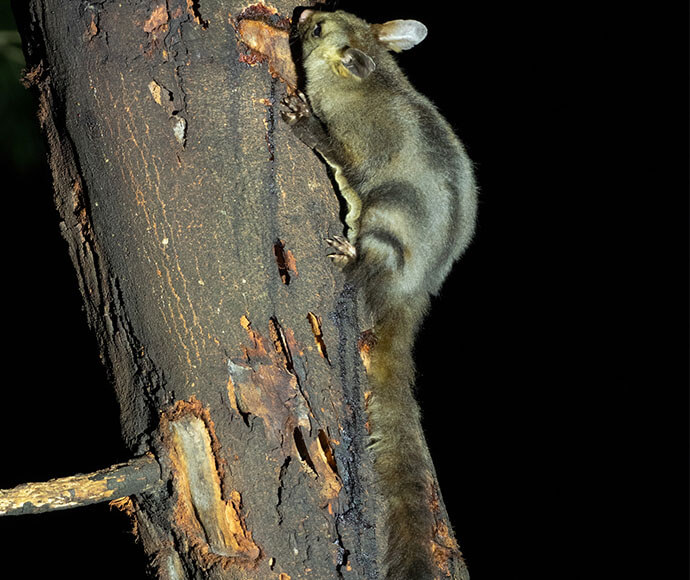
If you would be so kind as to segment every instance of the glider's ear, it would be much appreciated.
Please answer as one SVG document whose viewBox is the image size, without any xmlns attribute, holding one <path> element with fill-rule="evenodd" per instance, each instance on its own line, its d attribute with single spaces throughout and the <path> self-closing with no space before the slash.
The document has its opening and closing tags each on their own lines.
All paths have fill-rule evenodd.
<svg viewBox="0 0 690 580">
<path fill-rule="evenodd" d="M 414 20 L 394 20 L 381 24 L 373 24 L 372 28 L 377 39 L 386 49 L 398 52 L 412 48 L 421 42 L 427 36 L 427 29 L 425 25 L 418 21 Z"/>
<path fill-rule="evenodd" d="M 365 79 L 375 70 L 376 65 L 372 58 L 362 51 L 358 49 L 350 47 L 345 50 L 341 59 L 341 63 L 346 70 L 354 76 L 360 79 Z"/>
</svg>

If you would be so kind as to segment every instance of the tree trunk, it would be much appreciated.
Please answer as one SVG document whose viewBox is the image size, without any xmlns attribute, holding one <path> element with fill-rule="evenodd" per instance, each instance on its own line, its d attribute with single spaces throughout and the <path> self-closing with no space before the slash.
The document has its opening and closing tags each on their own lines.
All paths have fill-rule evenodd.
<svg viewBox="0 0 690 580">
<path fill-rule="evenodd" d="M 89 3 L 70 0 L 25 0 L 14 4 L 28 62 L 26 78 L 39 94 L 39 118 L 48 143 L 55 197 L 89 319 L 118 398 L 123 438 L 134 456 L 152 453 L 160 465 L 164 485 L 131 497 L 123 506 L 133 515 L 137 533 L 159 578 L 318 578 L 377 578 L 377 520 L 379 513 L 367 444 L 365 401 L 366 379 L 358 348 L 359 330 L 354 292 L 325 257 L 324 237 L 342 232 L 339 203 L 324 165 L 278 120 L 277 105 L 288 84 L 294 84 L 285 31 L 296 2 L 277 1 L 274 9 L 232 1 L 152 0 Z M 437 548 L 440 578 L 467 576 L 439 497 Z"/>
</svg>

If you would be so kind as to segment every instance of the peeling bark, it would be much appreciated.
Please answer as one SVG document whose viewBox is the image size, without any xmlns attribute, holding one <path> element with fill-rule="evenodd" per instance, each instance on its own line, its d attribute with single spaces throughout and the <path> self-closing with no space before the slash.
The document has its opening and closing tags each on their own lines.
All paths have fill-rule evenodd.
<svg viewBox="0 0 690 580">
<path fill-rule="evenodd" d="M 118 3 L 29 0 L 14 4 L 29 66 L 25 80 L 39 94 L 39 118 L 47 141 L 62 232 L 75 267 L 89 320 L 120 403 L 122 434 L 133 454 L 153 453 L 160 464 L 164 486 L 135 495 L 125 507 L 135 520 L 136 532 L 159 578 L 359 578 L 377 578 L 377 511 L 370 457 L 366 453 L 365 379 L 354 291 L 325 258 L 324 237 L 343 232 L 339 204 L 325 166 L 276 119 L 280 97 L 297 83 L 289 51 L 288 24 L 295 2 L 279 1 L 272 7 L 214 0 L 127 0 Z M 461 577 L 465 572 L 438 495 L 439 516 L 447 542 L 436 552 L 445 577 Z"/>
</svg>

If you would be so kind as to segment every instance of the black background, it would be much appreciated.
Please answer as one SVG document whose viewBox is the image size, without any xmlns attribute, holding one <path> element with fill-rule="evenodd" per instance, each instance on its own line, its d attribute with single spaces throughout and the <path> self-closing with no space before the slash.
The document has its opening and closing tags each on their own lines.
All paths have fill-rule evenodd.
<svg viewBox="0 0 690 580">
<path fill-rule="evenodd" d="M 417 351 L 420 402 L 445 501 L 474 580 L 526 578 L 684 578 L 687 570 L 688 258 L 687 13 L 623 5 L 532 3 L 398 3 L 342 1 L 339 6 L 373 21 L 413 17 L 428 25 L 429 38 L 399 59 L 412 82 L 435 102 L 458 132 L 476 165 L 481 197 L 477 238 L 448 280 L 420 336 Z M 15 134 L 5 122 L 2 150 L 5 214 L 5 359 L 0 487 L 93 470 L 129 457 L 119 439 L 118 406 L 98 362 L 95 343 L 87 328 L 72 267 L 59 232 L 46 167 L 19 164 L 9 152 L 34 136 Z M 73 578 L 92 578 L 94 564 L 109 559 L 113 577 L 143 578 L 144 558 L 129 536 L 127 519 L 101 506 L 39 516 L 0 519 L 0 552 L 4 563 L 23 562 L 28 579 L 64 573 Z M 28 92 L 26 104 L 3 104 L 2 117 L 34 114 Z"/>
</svg>

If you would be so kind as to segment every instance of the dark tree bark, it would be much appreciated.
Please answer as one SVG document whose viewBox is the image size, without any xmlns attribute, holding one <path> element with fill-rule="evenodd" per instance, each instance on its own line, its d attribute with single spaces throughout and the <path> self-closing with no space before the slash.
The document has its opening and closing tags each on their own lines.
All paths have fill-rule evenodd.
<svg viewBox="0 0 690 580">
<path fill-rule="evenodd" d="M 96 2 L 29 0 L 14 3 L 28 63 L 26 79 L 39 94 L 39 118 L 47 141 L 61 228 L 75 266 L 88 317 L 120 403 L 122 435 L 133 456 L 153 455 L 159 464 L 163 484 L 133 496 L 124 505 L 134 519 L 138 536 L 159 578 L 376 578 L 378 506 L 366 443 L 365 376 L 358 348 L 359 333 L 354 292 L 325 258 L 324 236 L 342 233 L 339 204 L 324 165 L 278 121 L 277 104 L 294 77 L 286 48 L 286 27 L 296 2 L 275 1 L 275 10 L 231 1 L 155 0 Z M 467 576 L 439 496 L 437 546 L 439 578 Z"/>
</svg>

